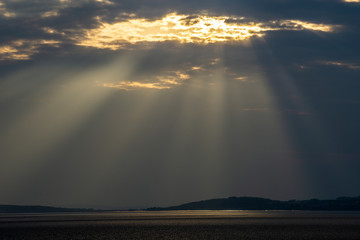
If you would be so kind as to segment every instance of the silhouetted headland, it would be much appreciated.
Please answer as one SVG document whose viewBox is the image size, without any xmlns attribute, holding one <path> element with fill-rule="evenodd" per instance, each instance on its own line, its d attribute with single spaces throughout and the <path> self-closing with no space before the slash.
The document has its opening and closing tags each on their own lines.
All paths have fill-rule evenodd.
<svg viewBox="0 0 360 240">
<path fill-rule="evenodd" d="M 145 209 L 151 211 L 176 210 L 308 210 L 331 211 L 360 211 L 360 196 L 358 197 L 342 197 L 332 200 L 321 200 L 317 199 L 303 200 L 294 200 L 284 201 L 253 197 L 233 197 L 200 201 L 188 203 L 176 206 L 162 208 L 158 207 Z"/>
</svg>

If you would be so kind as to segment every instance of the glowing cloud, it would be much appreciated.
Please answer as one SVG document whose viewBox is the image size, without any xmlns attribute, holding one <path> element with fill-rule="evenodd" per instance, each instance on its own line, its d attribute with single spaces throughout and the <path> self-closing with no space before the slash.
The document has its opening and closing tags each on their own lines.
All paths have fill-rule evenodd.
<svg viewBox="0 0 360 240">
<path fill-rule="evenodd" d="M 26 50 L 22 52 L 12 46 L 7 45 L 5 46 L 1 46 L 0 49 L 0 60 L 24 60 L 29 59 L 31 54 L 29 52 L 34 49 L 30 49 L 32 48 Z"/>
<path fill-rule="evenodd" d="M 330 32 L 334 31 L 335 28 L 340 26 L 329 25 L 323 24 L 317 24 L 309 22 L 305 22 L 298 20 L 283 20 L 285 21 L 280 21 L 280 24 L 286 26 L 285 30 L 308 30 L 326 32 Z"/>
<path fill-rule="evenodd" d="M 360 3 L 360 0 L 343 0 L 343 2 L 354 3 Z"/>
<path fill-rule="evenodd" d="M 243 82 L 249 81 L 247 79 L 247 77 L 241 76 L 239 77 L 234 78 L 234 80 L 237 80 Z"/>
<path fill-rule="evenodd" d="M 100 22 L 98 27 L 91 29 L 69 29 L 61 31 L 48 27 L 43 27 L 42 30 L 47 34 L 51 34 L 55 40 L 35 39 L 31 40 L 25 39 L 19 39 L 0 45 L 0 60 L 28 60 L 33 55 L 39 52 L 42 45 L 48 45 L 56 47 L 63 42 L 69 43 L 71 40 L 76 46 L 115 50 L 120 49 L 131 49 L 134 44 L 147 46 L 146 43 L 156 43 L 168 41 L 174 41 L 183 44 L 189 43 L 194 44 L 232 43 L 245 41 L 253 37 L 260 37 L 265 36 L 267 32 L 284 30 L 289 31 L 299 31 L 306 30 L 326 32 L 333 32 L 339 25 L 332 25 L 320 24 L 295 20 L 283 20 L 264 22 L 249 21 L 243 17 L 218 16 L 196 15 L 184 15 L 173 13 L 167 15 L 160 19 L 155 20 L 151 20 L 143 18 L 137 18 L 135 14 L 123 13 L 122 15 L 128 19 L 120 22 L 110 23 L 102 22 L 100 17 L 95 18 Z M 41 15 L 44 18 L 54 17 L 59 15 L 58 9 L 45 12 Z M 0 14 L 10 17 L 4 4 L 0 1 Z M 102 4 L 112 4 L 112 2 L 107 0 L 95 0 Z M 61 4 L 69 4 L 73 2 L 64 0 L 59 2 Z M 201 70 L 195 66 L 194 70 Z"/>
<path fill-rule="evenodd" d="M 112 1 L 108 0 L 95 0 L 95 2 L 98 2 L 104 4 L 110 5 L 114 4 Z"/>
<path fill-rule="evenodd" d="M 8 11 L 8 10 L 3 2 L 0 1 L 0 16 L 2 16 L 6 18 L 16 17 L 15 16 L 17 15 L 13 12 Z"/>
<path fill-rule="evenodd" d="M 78 39 L 78 45 L 91 47 L 117 49 L 124 43 L 153 42 L 174 41 L 178 41 L 182 43 L 213 43 L 217 42 L 245 40 L 254 35 L 259 36 L 263 35 L 260 24 L 230 24 L 225 22 L 230 17 L 214 17 L 200 16 L 192 17 L 188 15 L 180 15 L 172 13 L 159 20 L 151 21 L 142 18 L 138 19 L 131 19 L 125 22 L 120 22 L 112 24 L 104 23 L 98 28 L 87 31 L 85 37 Z"/>
<path fill-rule="evenodd" d="M 127 90 L 132 90 L 144 88 L 151 89 L 157 89 L 161 90 L 164 89 L 168 89 L 172 87 L 168 86 L 162 85 L 159 83 L 148 83 L 138 82 L 124 81 L 116 84 L 110 83 L 106 83 L 102 85 L 105 87 L 114 88 L 118 89 Z"/>
<path fill-rule="evenodd" d="M 57 10 L 53 10 L 51 11 L 44 12 L 43 14 L 40 15 L 44 18 L 46 18 L 59 16 L 59 11 Z"/>
<path fill-rule="evenodd" d="M 128 90 L 147 89 L 159 89 L 157 90 L 169 89 L 175 86 L 180 84 L 185 80 L 189 79 L 191 77 L 187 73 L 179 71 L 174 71 L 176 72 L 171 72 L 167 75 L 164 75 L 156 76 L 156 79 L 153 81 L 142 81 L 144 82 L 136 81 L 123 81 L 115 83 L 100 83 L 104 87 L 119 89 L 124 90 L 130 91 Z"/>
<path fill-rule="evenodd" d="M 232 42 L 243 41 L 255 37 L 263 37 L 267 31 L 290 30 L 296 31 L 303 30 L 308 30 L 328 32 L 332 32 L 335 26 L 301 21 L 297 20 L 273 21 L 264 23 L 262 22 L 246 22 L 244 18 L 240 17 L 193 15 L 180 15 L 176 13 L 171 13 L 158 20 L 151 21 L 144 18 L 133 18 L 126 21 L 114 23 L 108 23 L 102 22 L 98 28 L 86 30 L 83 35 L 79 35 L 73 38 L 78 46 L 101 48 L 105 48 L 114 50 L 125 47 L 128 44 L 152 42 L 177 41 L 181 43 L 188 43 L 207 44 L 221 42 Z"/>
<path fill-rule="evenodd" d="M 30 58 L 33 54 L 38 53 L 40 47 L 46 45 L 50 46 L 57 47 L 60 42 L 61 41 L 53 40 L 16 40 L 18 41 L 14 41 L 7 45 L 4 45 L 0 46 L 0 61 L 3 60 L 25 60 L 30 59 Z"/>
<path fill-rule="evenodd" d="M 336 66 L 350 69 L 355 70 L 360 70 L 360 65 L 355 65 L 357 64 L 343 62 L 337 61 L 324 61 L 320 62 L 321 65 Z"/>
</svg>

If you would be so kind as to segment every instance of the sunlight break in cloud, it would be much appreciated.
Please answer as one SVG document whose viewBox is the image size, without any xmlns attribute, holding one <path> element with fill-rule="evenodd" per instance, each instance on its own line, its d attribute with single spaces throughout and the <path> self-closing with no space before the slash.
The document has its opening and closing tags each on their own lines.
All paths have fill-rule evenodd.
<svg viewBox="0 0 360 240">
<path fill-rule="evenodd" d="M 360 0 L 343 0 L 343 2 L 352 3 L 360 3 Z"/>
<path fill-rule="evenodd" d="M 134 44 L 144 42 L 153 42 L 176 41 L 183 43 L 188 43 L 207 44 L 219 42 L 226 42 L 243 41 L 255 36 L 260 37 L 264 36 L 267 31 L 290 30 L 294 31 L 307 30 L 330 32 L 334 29 L 333 25 L 318 24 L 296 20 L 288 20 L 265 22 L 255 22 L 251 21 L 247 22 L 242 18 L 223 16 L 187 15 L 180 15 L 176 13 L 171 13 L 158 20 L 151 21 L 144 18 L 134 18 L 127 21 L 112 23 L 101 23 L 100 27 L 94 29 L 86 30 L 84 35 L 73 37 L 77 45 L 88 47 L 105 48 L 115 50 L 123 47 L 127 44 Z"/>
<path fill-rule="evenodd" d="M 41 28 L 45 33 L 53 35 L 53 40 L 40 39 L 34 40 L 20 39 L 0 45 L 0 61 L 9 60 L 28 60 L 33 55 L 39 52 L 41 46 L 46 45 L 56 47 L 64 41 L 72 40 L 77 46 L 116 50 L 123 48 L 129 48 L 129 45 L 134 44 L 170 41 L 176 41 L 182 43 L 208 44 L 222 42 L 237 42 L 247 40 L 253 37 L 262 37 L 269 31 L 277 31 L 281 30 L 292 31 L 299 31 L 306 30 L 326 32 L 333 32 L 339 25 L 330 25 L 305 22 L 298 20 L 284 20 L 264 22 L 249 21 L 242 17 L 215 16 L 197 15 L 180 15 L 176 13 L 171 13 L 160 19 L 152 21 L 144 18 L 138 18 L 134 15 L 128 14 L 129 19 L 125 21 L 114 23 L 108 23 L 102 22 L 99 27 L 87 30 L 83 29 L 77 30 L 73 29 L 69 29 L 63 32 L 47 27 Z M 52 11 L 43 13 L 42 17 L 46 18 L 59 15 L 58 11 Z M 111 4 L 111 1 L 96 1 L 105 4 Z M 0 7 L 0 11 L 5 8 L 3 3 Z M 63 4 L 71 3 L 64 0 Z M 58 35 L 62 35 L 60 40 Z M 96 18 L 101 21 L 100 17 Z"/>
</svg>

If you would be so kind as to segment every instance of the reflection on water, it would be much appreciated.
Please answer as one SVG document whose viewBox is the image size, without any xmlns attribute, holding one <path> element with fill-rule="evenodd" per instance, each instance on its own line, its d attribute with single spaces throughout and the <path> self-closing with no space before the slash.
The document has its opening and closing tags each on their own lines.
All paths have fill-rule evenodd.
<svg viewBox="0 0 360 240">
<path fill-rule="evenodd" d="M 360 239 L 360 212 L 317 212 L 295 211 L 165 211 L 157 212 L 135 211 L 133 212 L 111 212 L 77 213 L 26 214 L 6 214 L 0 215 L 0 239 L 23 240 L 34 239 L 38 240 L 49 239 L 55 240 L 76 239 L 166 239 L 174 240 L 181 239 L 263 239 L 271 240 L 306 239 L 326 240 L 349 239 Z"/>
<path fill-rule="evenodd" d="M 66 223 L 73 222 L 95 222 L 117 221 L 121 222 L 132 221 L 146 221 L 165 220 L 169 221 L 174 220 L 219 220 L 217 221 L 237 220 L 242 221 L 246 220 L 259 221 L 270 220 L 274 222 L 280 220 L 300 220 L 302 219 L 307 221 L 316 219 L 319 220 L 334 220 L 347 219 L 360 221 L 360 211 L 270 211 L 214 210 L 180 210 L 178 211 L 116 211 L 96 212 L 74 213 L 38 213 L 16 214 L 0 214 L 0 224 L 13 223 L 34 223 L 39 222 L 43 223 L 48 222 Z"/>
</svg>

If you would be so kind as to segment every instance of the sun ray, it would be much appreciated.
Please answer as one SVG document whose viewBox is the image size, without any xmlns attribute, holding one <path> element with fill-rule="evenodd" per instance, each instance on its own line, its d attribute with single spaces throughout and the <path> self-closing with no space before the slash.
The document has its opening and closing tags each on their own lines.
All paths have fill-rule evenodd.
<svg viewBox="0 0 360 240">
<path fill-rule="evenodd" d="M 23 88 L 24 91 L 29 92 L 28 98 L 29 104 L 13 121 L 2 135 L 0 140 L 4 143 L 1 147 L 3 157 L 12 161 L 7 171 L 6 175 L 10 174 L 17 179 L 12 179 L 13 184 L 12 194 L 20 193 L 17 189 L 21 187 L 26 181 L 39 171 L 51 163 L 43 160 L 50 154 L 63 145 L 91 116 L 113 93 L 113 91 L 98 86 L 99 81 L 126 78 L 131 74 L 134 65 L 128 55 L 115 60 L 112 64 L 105 66 L 99 66 L 91 70 L 87 69 L 83 71 L 75 68 L 73 72 L 69 71 L 65 74 L 60 74 L 54 77 L 49 73 L 61 71 L 61 67 L 51 68 L 51 66 L 47 68 L 49 74 L 42 75 L 42 83 L 38 82 L 39 88 L 30 93 L 28 86 L 22 86 L 21 84 L 25 83 L 30 73 L 37 74 L 42 71 L 38 69 L 26 71 L 24 74 L 19 73 L 14 76 L 9 76 L 7 81 L 2 84 L 7 91 L 16 93 L 11 98 L 15 97 L 22 92 L 17 92 L 17 88 Z M 15 150 L 12 146 L 16 146 L 20 151 Z M 119 70 L 119 66 L 123 68 Z"/>
</svg>

